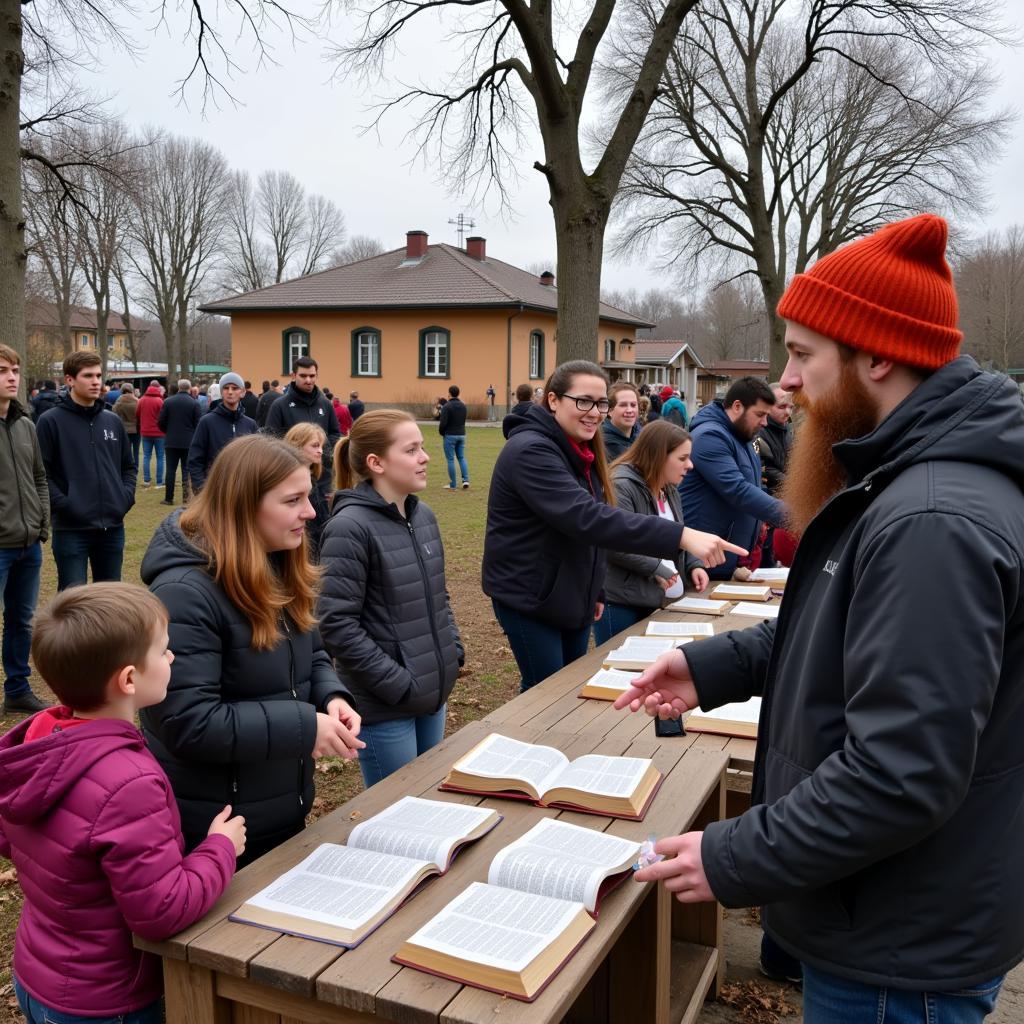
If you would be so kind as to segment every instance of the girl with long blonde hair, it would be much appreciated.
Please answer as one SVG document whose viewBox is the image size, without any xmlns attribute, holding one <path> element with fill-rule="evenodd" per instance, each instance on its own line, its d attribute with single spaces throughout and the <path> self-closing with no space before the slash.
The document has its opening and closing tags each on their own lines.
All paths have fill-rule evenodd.
<svg viewBox="0 0 1024 1024">
<path fill-rule="evenodd" d="M 247 863 L 301 830 L 313 798 L 313 761 L 326 754 L 354 758 L 359 747 L 360 720 L 347 687 L 339 680 L 321 640 L 314 615 L 318 572 L 307 556 L 306 524 L 314 514 L 308 498 L 310 474 L 308 457 L 290 445 L 262 434 L 234 440 L 217 455 L 204 487 L 185 510 L 173 513 L 159 526 L 142 562 L 142 579 L 169 610 L 169 648 L 176 653 L 166 700 L 140 714 L 151 750 L 168 773 L 181 813 L 183 831 L 190 849 L 202 839 L 211 816 L 228 803 L 248 821 Z"/>
<path fill-rule="evenodd" d="M 339 676 L 357 699 L 362 717 L 360 764 L 366 786 L 372 785 L 439 742 L 443 738 L 447 701 L 465 657 L 445 586 L 444 554 L 438 524 L 430 508 L 416 496 L 425 488 L 428 457 L 418 425 L 410 414 L 396 410 L 373 410 L 360 416 L 334 449 L 336 495 L 323 536 L 321 555 L 322 582 L 318 609 L 325 646 L 334 657 Z"/>
<path fill-rule="evenodd" d="M 284 436 L 284 441 L 303 452 L 310 460 L 311 487 L 309 497 L 316 516 L 307 522 L 307 530 L 310 557 L 313 562 L 318 562 L 322 531 L 329 517 L 329 503 L 320 484 L 323 468 L 322 464 L 324 447 L 327 442 L 327 432 L 317 424 L 304 422 L 291 427 Z"/>
</svg>

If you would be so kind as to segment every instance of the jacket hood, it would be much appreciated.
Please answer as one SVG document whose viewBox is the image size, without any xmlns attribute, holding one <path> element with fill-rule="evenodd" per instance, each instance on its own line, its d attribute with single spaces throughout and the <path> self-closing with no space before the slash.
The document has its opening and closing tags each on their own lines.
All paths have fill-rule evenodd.
<svg viewBox="0 0 1024 1024">
<path fill-rule="evenodd" d="M 80 416 L 90 419 L 98 415 L 102 412 L 108 410 L 106 403 L 101 399 L 97 399 L 92 405 L 87 407 L 76 404 L 69 393 L 61 397 L 56 407 L 66 410 Z"/>
<path fill-rule="evenodd" d="M 295 382 L 291 382 L 288 386 L 286 393 L 290 399 L 300 402 L 305 405 L 311 406 L 317 402 L 321 397 L 321 392 L 318 386 L 314 385 L 312 391 L 307 393 L 296 387 Z"/>
<path fill-rule="evenodd" d="M 19 403 L 17 399 L 11 399 L 8 407 L 7 420 L 8 424 L 11 424 L 17 420 L 28 415 L 26 409 Z"/>
<path fill-rule="evenodd" d="M 30 823 L 46 815 L 96 762 L 123 748 L 143 749 L 144 743 L 139 731 L 131 723 L 115 720 L 99 720 L 77 728 L 54 733 L 25 743 L 25 735 L 31 722 L 31 718 L 23 721 L 0 739 L 0 814 L 5 819 L 22 824 Z"/>
<path fill-rule="evenodd" d="M 404 519 L 394 504 L 385 500 L 368 481 L 364 480 L 353 488 L 336 491 L 332 502 L 331 511 L 332 518 L 344 507 L 356 507 L 371 508 L 383 514 L 402 521 L 410 521 L 419 503 L 419 498 L 415 495 L 409 495 L 406 500 L 406 515 Z"/>
<path fill-rule="evenodd" d="M 232 422 L 237 422 L 244 414 L 244 408 L 240 402 L 234 411 L 228 409 L 222 401 L 212 409 L 212 413 L 216 414 L 225 418 Z"/>
<path fill-rule="evenodd" d="M 731 428 L 731 422 L 725 411 L 723 403 L 720 399 L 716 399 L 702 407 L 695 415 L 690 423 L 691 431 L 701 425 L 709 423 L 719 423 L 729 429 Z"/>
<path fill-rule="evenodd" d="M 152 397 L 163 398 L 162 393 L 159 386 L 151 385 L 146 388 L 145 395 L 147 397 Z"/>
<path fill-rule="evenodd" d="M 141 579 L 148 586 L 162 573 L 171 569 L 192 566 L 197 566 L 206 570 L 209 564 L 208 557 L 187 539 L 178 525 L 181 509 L 172 513 L 158 526 L 143 558 L 141 569 Z"/>
<path fill-rule="evenodd" d="M 873 476 L 892 474 L 918 461 L 956 461 L 988 466 L 1013 480 L 1024 490 L 1024 407 L 1018 387 L 1004 375 L 982 371 L 971 356 L 961 356 L 940 368 L 922 382 L 872 433 L 860 438 L 843 441 L 833 447 L 834 454 L 846 468 L 852 485 Z"/>
</svg>

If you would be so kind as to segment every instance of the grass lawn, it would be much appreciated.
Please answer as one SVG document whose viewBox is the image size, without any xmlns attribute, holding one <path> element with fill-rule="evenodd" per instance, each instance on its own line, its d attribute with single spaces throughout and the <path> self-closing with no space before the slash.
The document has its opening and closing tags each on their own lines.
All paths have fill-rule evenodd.
<svg viewBox="0 0 1024 1024">
<path fill-rule="evenodd" d="M 481 593 L 480 580 L 487 493 L 495 460 L 503 442 L 500 429 L 485 426 L 468 430 L 467 457 L 473 486 L 467 491 L 446 492 L 447 476 L 440 438 L 433 423 L 421 424 L 432 461 L 428 468 L 428 486 L 421 496 L 435 510 L 445 545 L 448 584 L 455 616 L 466 650 L 466 663 L 449 701 L 447 731 L 452 732 L 488 713 L 518 693 L 519 675 L 504 637 L 494 619 L 489 600 Z M 0 1023 L 22 1021 L 12 990 L 10 967 L 14 932 L 21 906 L 21 895 L 9 863 L 0 858 Z M 137 502 L 126 520 L 126 541 L 123 580 L 138 581 L 141 562 L 154 530 L 171 509 L 160 504 L 164 488 L 141 489 L 141 474 Z M 327 758 L 317 763 L 317 793 L 310 820 L 331 810 L 363 788 L 357 764 Z M 56 569 L 49 549 L 44 554 L 40 601 L 49 600 L 56 592 Z M 0 731 L 5 732 L 19 720 L 19 716 L 0 717 Z M 38 677 L 33 677 L 33 687 L 40 696 L 53 699 Z"/>
</svg>

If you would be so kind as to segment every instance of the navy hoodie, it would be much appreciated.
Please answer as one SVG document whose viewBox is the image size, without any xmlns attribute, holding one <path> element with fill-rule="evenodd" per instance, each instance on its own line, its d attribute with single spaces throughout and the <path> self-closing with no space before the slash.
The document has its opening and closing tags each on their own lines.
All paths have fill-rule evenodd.
<svg viewBox="0 0 1024 1024">
<path fill-rule="evenodd" d="M 234 439 L 258 432 L 255 420 L 245 415 L 240 404 L 233 412 L 220 403 L 199 419 L 188 453 L 188 473 L 195 491 L 201 490 L 214 459 L 221 449 Z"/>
<path fill-rule="evenodd" d="M 37 425 L 37 433 L 48 482 L 53 529 L 108 529 L 122 526 L 125 515 L 135 503 L 136 470 L 129 441 L 119 417 L 108 409 L 101 399 L 89 407 L 79 406 L 69 395 L 62 397 L 56 406 L 41 416 Z"/>
<path fill-rule="evenodd" d="M 610 549 L 674 560 L 679 555 L 680 525 L 657 517 L 624 511 L 605 504 L 598 476 L 591 470 L 589 483 L 581 459 L 551 412 L 534 404 L 521 416 L 509 414 L 502 423 L 509 440 L 498 457 L 490 486 L 483 564 L 483 590 L 492 599 L 559 629 L 581 629 L 593 620 L 595 605 L 601 595 L 606 569 L 604 549 Z"/>
</svg>

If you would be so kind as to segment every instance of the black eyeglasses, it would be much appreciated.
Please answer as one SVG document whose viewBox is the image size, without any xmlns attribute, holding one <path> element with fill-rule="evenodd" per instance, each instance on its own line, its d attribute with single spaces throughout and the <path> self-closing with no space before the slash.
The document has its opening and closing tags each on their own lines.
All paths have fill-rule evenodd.
<svg viewBox="0 0 1024 1024">
<path fill-rule="evenodd" d="M 606 398 L 597 399 L 597 400 L 587 397 L 579 397 L 568 394 L 564 394 L 559 397 L 568 398 L 574 401 L 577 409 L 582 412 L 588 412 L 596 407 L 599 413 L 603 414 L 607 414 L 610 408 L 610 401 Z"/>
</svg>

